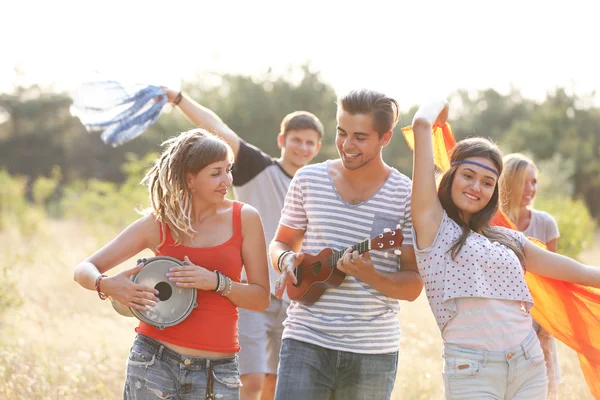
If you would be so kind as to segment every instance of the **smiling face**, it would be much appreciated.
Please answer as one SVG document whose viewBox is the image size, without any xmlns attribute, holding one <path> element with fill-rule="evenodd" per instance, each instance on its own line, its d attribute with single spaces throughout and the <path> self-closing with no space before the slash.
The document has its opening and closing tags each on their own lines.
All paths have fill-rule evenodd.
<svg viewBox="0 0 600 400">
<path fill-rule="evenodd" d="M 278 137 L 278 145 L 283 150 L 282 157 L 284 163 L 288 163 L 296 168 L 300 168 L 308 164 L 318 153 L 321 146 L 321 142 L 319 133 L 312 129 L 300 129 L 296 130 L 291 130 L 284 134 L 280 134 Z"/>
<path fill-rule="evenodd" d="M 198 200 L 217 204 L 222 202 L 226 196 L 227 190 L 232 185 L 232 169 L 233 163 L 229 158 L 224 160 L 215 162 L 208 165 L 196 174 L 188 173 L 187 178 L 188 188 L 194 201 Z"/>
<path fill-rule="evenodd" d="M 523 194 L 521 202 L 521 206 L 524 207 L 531 205 L 535 196 L 537 189 L 537 174 L 536 169 L 531 166 L 530 165 L 524 173 Z"/>
<path fill-rule="evenodd" d="M 368 114 L 351 114 L 340 107 L 337 114 L 337 123 L 336 146 L 341 160 L 344 167 L 350 170 L 356 170 L 368 164 L 373 161 L 381 158 L 381 149 L 388 144 L 392 134 L 391 131 L 380 135 L 374 130 L 372 117 Z"/>
<path fill-rule="evenodd" d="M 485 168 L 468 163 L 458 165 L 451 188 L 451 197 L 454 204 L 459 209 L 464 220 L 468 222 L 472 216 L 486 207 L 493 195 L 496 187 L 497 175 Z M 490 159 L 483 157 L 470 157 L 465 161 L 473 161 L 487 166 L 495 171 L 497 168 Z"/>
</svg>

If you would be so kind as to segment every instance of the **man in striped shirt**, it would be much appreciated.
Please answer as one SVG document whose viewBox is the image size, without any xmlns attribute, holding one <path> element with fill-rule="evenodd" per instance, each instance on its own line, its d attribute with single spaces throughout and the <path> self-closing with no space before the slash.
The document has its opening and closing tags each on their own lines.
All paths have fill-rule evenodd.
<svg viewBox="0 0 600 400">
<path fill-rule="evenodd" d="M 282 272 L 276 286 L 276 296 L 282 296 L 287 280 L 295 280 L 294 271 L 303 259 L 302 253 L 316 254 L 324 248 L 342 250 L 380 233 L 386 228 L 394 229 L 400 224 L 404 238 L 401 255 L 376 251 L 360 254 L 348 250 L 336 266 L 348 275 L 339 287 L 329 289 L 311 306 L 292 301 L 285 322 L 278 374 L 276 399 L 389 399 L 396 376 L 400 329 L 396 315 L 399 310 L 399 300 L 413 301 L 420 294 L 423 285 L 417 270 L 413 245 L 410 205 L 411 180 L 385 163 L 382 157 L 382 150 L 392 138 L 392 130 L 398 119 L 398 103 L 393 99 L 371 90 L 358 90 L 341 97 L 338 102 L 336 146 L 341 158 L 301 168 L 295 175 L 287 194 L 278 229 L 270 248 L 271 264 Z"/>
</svg>

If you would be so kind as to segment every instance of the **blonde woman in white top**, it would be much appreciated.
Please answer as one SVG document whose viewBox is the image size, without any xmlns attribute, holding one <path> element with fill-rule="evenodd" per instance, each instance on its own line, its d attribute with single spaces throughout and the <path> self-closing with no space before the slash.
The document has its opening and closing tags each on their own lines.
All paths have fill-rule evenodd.
<svg viewBox="0 0 600 400">
<path fill-rule="evenodd" d="M 504 171 L 499 181 L 500 187 L 500 206 L 502 210 L 525 236 L 534 238 L 544 242 L 550 251 L 556 252 L 558 239 L 560 235 L 557 223 L 553 217 L 546 212 L 533 209 L 533 202 L 537 191 L 538 171 L 533 161 L 521 153 L 513 153 L 503 157 Z M 534 320 L 533 325 L 541 344 L 545 358 L 549 384 L 548 389 L 548 398 L 552 400 L 556 399 L 558 388 L 561 378 L 555 339 Z"/>
</svg>

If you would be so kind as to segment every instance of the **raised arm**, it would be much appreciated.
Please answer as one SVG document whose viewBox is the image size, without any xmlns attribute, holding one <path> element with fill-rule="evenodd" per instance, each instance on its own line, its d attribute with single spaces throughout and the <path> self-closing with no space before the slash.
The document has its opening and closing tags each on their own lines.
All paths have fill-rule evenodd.
<svg viewBox="0 0 600 400">
<path fill-rule="evenodd" d="M 205 129 L 218 135 L 228 142 L 232 149 L 236 158 L 240 147 L 240 137 L 223 122 L 218 115 L 211 110 L 201 105 L 182 92 L 182 98 L 177 105 L 180 109 L 193 124 L 197 126 Z M 174 102 L 179 92 L 165 88 L 169 102 Z"/>
<path fill-rule="evenodd" d="M 527 240 L 524 247 L 527 270 L 539 275 L 572 283 L 600 288 L 600 267 L 589 266 L 580 263 L 570 258 L 544 249 Z"/>
<path fill-rule="evenodd" d="M 432 133 L 433 125 L 446 123 L 448 107 L 446 100 L 439 100 L 422 105 L 414 116 L 412 126 L 414 134 L 414 144 L 412 190 L 411 204 L 413 225 L 416 233 L 416 241 L 418 248 L 422 249 L 430 246 L 435 238 L 443 217 L 443 210 L 437 195 L 437 189 L 435 179 L 435 168 L 433 152 Z"/>
</svg>

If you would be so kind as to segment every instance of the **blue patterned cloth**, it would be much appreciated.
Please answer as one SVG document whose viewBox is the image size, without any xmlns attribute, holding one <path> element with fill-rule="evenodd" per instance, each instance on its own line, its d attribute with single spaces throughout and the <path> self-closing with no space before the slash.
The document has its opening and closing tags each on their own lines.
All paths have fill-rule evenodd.
<svg viewBox="0 0 600 400">
<path fill-rule="evenodd" d="M 75 94 L 71 111 L 73 115 L 79 118 L 88 132 L 102 132 L 101 137 L 105 143 L 115 147 L 131 140 L 138 136 L 156 122 L 164 105 L 167 101 L 167 96 L 164 90 L 157 86 L 145 85 L 139 85 L 125 86 L 116 81 L 106 80 L 101 80 L 83 83 Z"/>
</svg>

